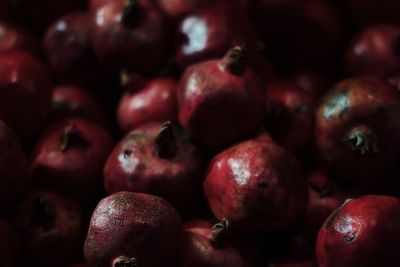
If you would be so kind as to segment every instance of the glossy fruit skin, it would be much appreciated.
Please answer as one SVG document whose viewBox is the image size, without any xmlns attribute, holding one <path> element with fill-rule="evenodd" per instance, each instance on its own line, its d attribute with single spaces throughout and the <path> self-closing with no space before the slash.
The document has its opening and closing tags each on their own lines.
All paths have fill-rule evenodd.
<svg viewBox="0 0 400 267">
<path fill-rule="evenodd" d="M 161 198 L 155 196 L 144 194 L 125 192 L 120 192 L 107 197 L 100 201 L 93 213 L 89 229 L 84 248 L 85 259 L 90 266 L 106 267 L 113 266 L 113 262 L 119 257 L 123 256 L 129 259 L 133 257 L 142 265 L 150 267 L 175 266 L 173 263 L 179 255 L 179 248 L 182 236 L 182 226 L 179 216 L 170 204 Z"/>
<path fill-rule="evenodd" d="M 33 191 L 26 195 L 14 215 L 13 224 L 21 236 L 21 241 L 23 249 L 23 255 L 22 260 L 27 264 L 35 266 L 62 266 L 67 266 L 80 259 L 84 237 L 85 226 L 81 208 L 78 203 L 62 195 L 49 191 Z"/>
<path fill-rule="evenodd" d="M 214 6 L 211 8 L 207 8 L 196 11 L 183 18 L 178 27 L 178 42 L 176 56 L 177 62 L 182 70 L 184 70 L 191 65 L 205 60 L 219 58 L 223 56 L 229 49 L 235 46 L 245 44 L 247 48 L 252 52 L 257 41 L 257 36 L 251 24 L 246 17 L 232 9 L 225 6 Z"/>
<path fill-rule="evenodd" d="M 345 200 L 345 195 L 334 182 L 330 180 L 326 171 L 322 170 L 317 170 L 308 176 L 309 195 L 307 207 L 300 230 L 308 240 L 316 240 L 319 230 L 325 221 L 333 211 L 341 205 Z"/>
<path fill-rule="evenodd" d="M 170 158 L 165 158 L 157 156 L 154 152 L 155 146 L 155 139 L 161 128 L 162 123 L 149 123 L 132 131 L 125 136 L 114 149 L 108 158 L 104 168 L 104 183 L 106 191 L 109 194 L 121 191 L 127 191 L 150 194 L 162 197 L 168 201 L 182 214 L 187 214 L 193 206 L 193 203 L 201 190 L 201 181 L 203 173 L 203 166 L 202 159 L 198 150 L 195 146 L 176 133 L 177 150 L 175 155 Z"/>
<path fill-rule="evenodd" d="M 28 164 L 26 156 L 21 143 L 12 130 L 0 120 L 0 194 L 0 210 L 2 211 L 8 209 L 14 204 L 11 204 L 19 198 L 26 188 L 29 182 L 29 177 Z"/>
<path fill-rule="evenodd" d="M 218 154 L 210 163 L 204 185 L 204 191 L 210 207 L 215 217 L 219 220 L 226 218 L 234 229 L 247 232 L 274 232 L 289 231 L 297 224 L 306 207 L 308 195 L 306 183 L 302 175 L 301 167 L 295 158 L 287 151 L 274 143 L 267 136 L 261 136 L 255 139 L 248 140 L 233 146 Z"/>
<path fill-rule="evenodd" d="M 251 69 L 246 67 L 244 72 L 240 75 L 235 75 L 223 69 L 220 65 L 220 60 L 211 60 L 193 65 L 186 70 L 180 82 L 178 93 L 179 109 L 179 119 L 183 128 L 188 131 L 194 140 L 200 144 L 210 147 L 214 147 L 228 144 L 236 141 L 255 131 L 261 124 L 264 111 L 264 95 Z"/>
<path fill-rule="evenodd" d="M 315 98 L 303 92 L 299 87 L 292 83 L 284 81 L 273 82 L 268 85 L 266 91 L 266 104 L 265 125 L 266 129 L 274 138 L 277 142 L 296 154 L 301 154 L 308 150 L 310 147 L 313 136 L 315 104 Z"/>
<path fill-rule="evenodd" d="M 400 124 L 397 119 L 400 115 L 400 95 L 398 90 L 386 82 L 372 78 L 354 78 L 339 82 L 323 99 L 316 113 L 316 122 L 315 139 L 320 156 L 327 163 L 328 167 L 343 179 L 358 186 L 372 186 L 376 188 L 382 183 L 384 179 L 377 180 L 376 177 L 383 177 L 386 169 L 392 165 L 398 159 L 400 142 L 399 136 L 400 130 Z M 361 140 L 360 146 L 356 146 L 348 136 L 359 129 L 364 129 L 360 131 L 372 136 L 369 140 Z M 367 149 L 363 151 L 364 144 Z"/>
<path fill-rule="evenodd" d="M 55 77 L 59 80 L 65 82 L 83 84 L 95 83 L 95 80 L 101 78 L 100 69 L 92 48 L 91 47 L 90 36 L 91 16 L 86 13 L 71 13 L 60 18 L 50 25 L 47 30 L 43 39 L 43 47 L 45 54 L 47 60 Z"/>
<path fill-rule="evenodd" d="M 77 86 L 64 85 L 60 85 L 55 87 L 53 91 L 52 102 L 51 101 L 52 108 L 50 116 L 51 121 L 54 121 L 69 118 L 83 118 L 97 123 L 103 126 L 107 124 L 107 120 L 106 116 L 104 112 L 95 98 L 86 90 L 82 88 Z"/>
<path fill-rule="evenodd" d="M 347 202 L 335 211 L 326 221 L 324 225 L 320 230 L 317 242 L 316 250 L 318 262 L 320 267 L 346 267 L 363 266 L 367 267 L 384 266 L 400 266 L 400 259 L 398 253 L 398 241 L 400 237 L 400 200 L 394 197 L 379 195 L 368 195 Z"/>
<path fill-rule="evenodd" d="M 240 251 L 235 248 L 232 244 L 218 245 L 213 239 L 212 229 L 213 225 L 210 221 L 204 220 L 199 220 L 195 221 L 191 221 L 185 224 L 184 231 L 184 242 L 182 256 L 182 267 L 249 267 L 253 266 L 249 261 L 244 258 Z"/>
<path fill-rule="evenodd" d="M 2 62 L 0 66 L 0 119 L 7 123 L 10 127 L 14 129 L 18 136 L 24 141 L 30 138 L 46 121 L 50 108 L 50 103 L 52 91 L 52 87 L 50 78 L 48 72 L 40 62 L 28 54 L 20 52 L 0 52 L 0 62 Z"/>
<path fill-rule="evenodd" d="M 82 119 L 72 118 L 57 122 L 50 126 L 40 137 L 34 147 L 33 151 L 30 169 L 33 177 L 34 184 L 59 191 L 68 195 L 81 201 L 91 201 L 101 192 L 102 178 L 102 169 L 109 153 L 112 149 L 112 139 L 108 132 L 100 126 L 92 122 Z M 64 135 L 68 130 L 71 135 Z"/>
<path fill-rule="evenodd" d="M 2 266 L 13 267 L 17 267 L 19 246 L 17 236 L 13 228 L 4 220 L 0 218 L 0 254 L 1 262 Z"/>
<path fill-rule="evenodd" d="M 92 29 L 91 38 L 93 47 L 100 62 L 108 67 L 120 70 L 122 68 L 131 69 L 144 74 L 153 74 L 160 69 L 166 58 L 166 54 L 168 49 L 168 24 L 162 13 L 155 8 L 146 5 L 139 1 L 140 7 L 142 13 L 135 25 L 127 25 L 123 23 L 121 19 L 124 8 L 126 7 L 127 1 L 121 0 L 112 1 L 94 11 L 92 22 Z"/>
<path fill-rule="evenodd" d="M 133 92 L 128 89 L 123 95 L 119 103 L 118 112 L 118 120 L 120 128 L 125 132 L 127 132 L 143 124 L 151 122 L 161 122 L 170 121 L 174 123 L 178 121 L 178 110 L 177 89 L 178 85 L 175 80 L 168 78 L 157 78 L 148 81 L 138 92 Z"/>
<path fill-rule="evenodd" d="M 400 66 L 400 55 L 399 51 L 400 47 L 400 30 L 398 27 L 390 25 L 373 25 L 366 28 L 357 35 L 354 38 L 346 53 L 346 66 L 347 72 L 351 75 L 366 75 L 384 78 L 397 73 Z"/>
<path fill-rule="evenodd" d="M 340 50 L 342 39 L 342 19 L 338 11 L 329 1 L 311 0 L 285 1 L 277 0 L 260 0 L 255 3 L 254 12 L 253 16 L 255 19 L 258 31 L 262 39 L 267 46 L 267 56 L 283 71 L 293 68 L 301 67 L 326 66 L 326 62 L 330 63 L 335 62 L 336 55 Z"/>
<path fill-rule="evenodd" d="M 2 34 L 0 41 L 0 51 L 21 51 L 33 54 L 35 54 L 39 51 L 36 43 L 32 36 L 22 28 L 16 26 L 6 22 L 0 22 L 0 31 Z"/>
<path fill-rule="evenodd" d="M 329 74 L 320 71 L 312 70 L 304 70 L 296 72 L 292 75 L 290 80 L 293 82 L 307 93 L 313 96 L 319 97 L 325 93 L 330 89 L 333 84 L 334 79 Z"/>
</svg>

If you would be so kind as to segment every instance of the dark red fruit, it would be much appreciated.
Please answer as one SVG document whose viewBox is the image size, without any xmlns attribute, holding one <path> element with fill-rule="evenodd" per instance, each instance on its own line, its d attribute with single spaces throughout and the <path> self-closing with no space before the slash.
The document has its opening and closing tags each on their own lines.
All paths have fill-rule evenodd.
<svg viewBox="0 0 400 267">
<path fill-rule="evenodd" d="M 300 66 L 326 66 L 335 62 L 335 58 L 340 49 L 342 36 L 342 19 L 333 5 L 329 1 L 311 0 L 284 1 L 280 0 L 258 0 L 255 5 L 255 12 L 254 16 L 259 33 L 266 45 L 267 54 L 272 61 L 278 65 L 283 71 Z"/>
<path fill-rule="evenodd" d="M 81 119 L 69 119 L 55 123 L 44 132 L 37 142 L 34 148 L 32 157 L 31 170 L 35 184 L 60 191 L 81 200 L 89 201 L 101 191 L 102 179 L 102 169 L 107 158 L 112 148 L 112 139 L 106 130 L 94 123 Z"/>
<path fill-rule="evenodd" d="M 60 18 L 51 25 L 47 30 L 43 40 L 43 48 L 48 62 L 52 71 L 57 79 L 64 82 L 82 83 L 86 85 L 102 78 L 99 72 L 101 71 L 95 58 L 94 53 L 91 47 L 90 38 L 91 15 L 84 13 L 72 13 Z"/>
<path fill-rule="evenodd" d="M 302 176 L 302 171 L 298 162 L 292 155 L 281 147 L 275 144 L 265 135 L 260 137 L 240 143 L 218 154 L 211 162 L 204 185 L 205 194 L 209 204 L 215 216 L 219 220 L 227 219 L 234 229 L 250 232 L 262 231 L 267 232 L 277 232 L 290 230 L 297 224 L 305 209 L 308 196 L 306 183 Z"/>
<path fill-rule="evenodd" d="M 273 137 L 276 141 L 288 149 L 297 154 L 303 153 L 309 149 L 313 135 L 314 122 L 315 104 L 315 98 L 304 92 L 297 86 L 289 82 L 281 81 L 283 82 L 274 82 L 269 84 L 266 91 L 266 104 L 265 125 L 266 129 Z"/>
<path fill-rule="evenodd" d="M 6 267 L 15 267 L 17 266 L 18 258 L 18 242 L 16 234 L 11 226 L 4 220 L 0 218 L 0 257 L 1 261 L 0 265 Z"/>
<path fill-rule="evenodd" d="M 203 145 L 210 146 L 218 146 L 228 144 L 254 132 L 261 124 L 264 111 L 264 96 L 254 75 L 252 70 L 247 67 L 244 47 L 235 47 L 228 52 L 223 59 L 206 61 L 189 67 L 184 74 L 181 80 L 178 95 L 180 108 L 179 113 L 179 118 L 182 126 L 190 133 L 194 140 Z"/>
<path fill-rule="evenodd" d="M 180 255 L 179 251 L 181 243 L 182 233 L 182 228 L 179 216 L 170 204 L 161 198 L 150 195 L 126 192 L 119 192 L 108 197 L 100 201 L 93 214 L 84 248 L 85 259 L 90 266 L 104 267 L 143 266 L 149 267 L 176 266 L 176 260 Z"/>
<path fill-rule="evenodd" d="M 0 210 L 9 209 L 14 201 L 23 193 L 27 186 L 29 178 L 28 165 L 25 153 L 20 142 L 11 129 L 0 120 Z"/>
<path fill-rule="evenodd" d="M 250 267 L 254 265 L 244 258 L 240 251 L 230 244 L 224 244 L 227 243 L 223 239 L 228 226 L 223 222 L 214 225 L 208 221 L 202 220 L 189 222 L 185 225 L 183 250 L 182 255 L 182 267 Z"/>
<path fill-rule="evenodd" d="M 398 242 L 400 239 L 400 200 L 394 197 L 374 195 L 369 195 L 353 200 L 348 201 L 331 214 L 319 232 L 316 249 L 319 267 L 350 267 L 361 266 L 365 267 L 388 266 L 400 266 L 400 258 L 398 252 Z"/>
<path fill-rule="evenodd" d="M 14 225 L 21 235 L 24 257 L 20 257 L 24 262 L 23 266 L 50 266 L 68 266 L 81 258 L 85 226 L 81 209 L 78 203 L 61 195 L 48 191 L 36 191 L 28 194 L 24 199 L 15 214 L 14 221 Z"/>
<path fill-rule="evenodd" d="M 341 81 L 324 97 L 317 111 L 315 136 L 319 153 L 331 169 L 342 178 L 350 182 L 354 182 L 359 186 L 371 186 L 376 188 L 384 182 L 384 171 L 396 162 L 400 155 L 400 123 L 398 119 L 400 115 L 400 94 L 397 88 L 381 80 L 370 78 L 355 78 Z M 377 181 L 376 177 L 381 177 Z"/>
<path fill-rule="evenodd" d="M 330 89 L 333 84 L 333 78 L 326 73 L 321 72 L 312 70 L 305 70 L 303 71 L 299 71 L 292 75 L 291 80 L 301 88 L 307 93 L 311 95 L 319 97 L 325 93 Z"/>
<path fill-rule="evenodd" d="M 34 54 L 38 53 L 38 48 L 36 43 L 34 39 L 23 29 L 8 23 L 0 22 L 0 30 L 1 34 L 0 43 L 0 51 L 21 51 Z M 0 8 L 1 10 L 1 5 Z"/>
<path fill-rule="evenodd" d="M 143 124 L 150 122 L 161 122 L 168 121 L 177 122 L 178 112 L 177 87 L 177 83 L 175 80 L 167 78 L 159 78 L 148 81 L 137 93 L 128 89 L 121 98 L 118 109 L 118 120 L 120 128 L 125 132 L 133 129 Z"/>
<path fill-rule="evenodd" d="M 313 261 L 298 261 L 290 260 L 287 260 L 283 261 L 279 261 L 272 263 L 270 263 L 266 266 L 269 267 L 317 267 Z"/>
<path fill-rule="evenodd" d="M 31 56 L 27 54 L 19 52 L 1 52 L 0 57 L 0 119 L 4 121 L 12 127 L 15 131 L 24 141 L 30 138 L 46 121 L 50 108 L 52 89 L 51 81 L 48 72 L 40 62 Z"/>
<path fill-rule="evenodd" d="M 106 125 L 106 116 L 94 97 L 88 92 L 82 88 L 75 86 L 61 85 L 56 87 L 53 92 L 52 103 L 51 120 L 53 121 L 61 119 L 77 117 L 86 119 L 92 121 L 96 122 L 102 125 Z"/>
<path fill-rule="evenodd" d="M 170 122 L 164 124 L 156 123 L 147 124 L 131 132 L 118 144 L 109 157 L 104 169 L 104 180 L 105 188 L 108 194 L 120 191 L 127 191 L 152 194 L 165 198 L 181 212 L 185 214 L 192 208 L 192 204 L 201 190 L 202 164 L 198 151 L 195 146 L 188 142 L 185 137 L 174 128 Z"/>
<path fill-rule="evenodd" d="M 333 181 L 329 180 L 328 175 L 325 171 L 320 170 L 314 172 L 308 177 L 309 195 L 309 199 L 306 211 L 301 228 L 301 232 L 310 240 L 315 240 L 320 228 L 331 213 L 343 203 L 345 199 L 344 195 L 338 187 Z"/>
<path fill-rule="evenodd" d="M 257 42 L 257 36 L 252 26 L 246 17 L 232 9 L 225 6 L 220 6 L 207 9 L 203 9 L 189 15 L 182 20 L 178 28 L 179 43 L 177 53 L 177 61 L 181 68 L 184 69 L 195 63 L 210 59 L 220 58 L 231 48 L 238 45 L 245 44 L 250 51 L 253 52 L 254 47 Z"/>
<path fill-rule="evenodd" d="M 140 0 L 117 0 L 110 2 L 94 11 L 92 34 L 92 44 L 97 56 L 102 63 L 119 70 L 122 67 L 135 70 L 142 73 L 151 74 L 157 71 L 161 67 L 165 60 L 168 47 L 168 27 L 167 22 L 161 12 L 155 8 L 145 4 Z"/>
<path fill-rule="evenodd" d="M 397 73 L 400 67 L 400 30 L 398 27 L 389 25 L 374 25 L 365 29 L 354 38 L 346 54 L 346 67 L 349 74 L 354 75 L 369 75 L 384 78 Z"/>
</svg>

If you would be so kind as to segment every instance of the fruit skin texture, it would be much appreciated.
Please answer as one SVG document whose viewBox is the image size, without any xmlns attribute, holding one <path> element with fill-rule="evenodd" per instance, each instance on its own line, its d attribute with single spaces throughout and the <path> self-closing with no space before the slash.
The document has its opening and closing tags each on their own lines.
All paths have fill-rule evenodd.
<svg viewBox="0 0 400 267">
<path fill-rule="evenodd" d="M 348 182 L 356 184 L 363 187 L 372 186 L 376 188 L 382 183 L 384 179 L 377 180 L 376 177 L 383 177 L 384 171 L 398 159 L 400 144 L 400 123 L 398 119 L 400 115 L 400 94 L 397 89 L 384 81 L 371 78 L 354 78 L 339 82 L 323 99 L 316 113 L 316 124 L 315 137 L 319 153 L 326 162 L 330 169 Z"/>
<path fill-rule="evenodd" d="M 4 22 L 0 22 L 0 31 L 2 34 L 0 41 L 0 51 L 23 51 L 28 53 L 35 54 L 39 51 L 35 41 L 30 34 L 21 28 L 18 27 L 9 23 Z"/>
<path fill-rule="evenodd" d="M 101 125 L 106 125 L 107 121 L 106 116 L 97 101 L 89 92 L 84 89 L 80 87 L 67 85 L 60 85 L 55 87 L 53 91 L 52 102 L 52 110 L 50 116 L 51 121 L 55 121 L 57 120 L 76 117 L 79 118 L 83 118 L 97 123 Z"/>
<path fill-rule="evenodd" d="M 81 119 L 74 118 L 56 122 L 47 129 L 38 140 L 34 147 L 32 155 L 32 160 L 30 168 L 35 185 L 42 186 L 59 191 L 79 200 L 88 201 L 95 197 L 101 192 L 102 176 L 102 169 L 109 153 L 112 149 L 112 139 L 106 130 L 94 123 Z"/>
<path fill-rule="evenodd" d="M 0 121 L 0 210 L 9 209 L 12 204 L 23 192 L 26 188 L 29 181 L 29 177 L 28 164 L 26 156 L 20 141 L 6 124 Z"/>
<path fill-rule="evenodd" d="M 135 258 L 141 266 L 155 267 L 168 266 L 175 266 L 173 263 L 179 255 L 179 251 L 182 235 L 182 226 L 179 216 L 170 204 L 161 198 L 151 195 L 127 192 L 120 192 L 107 197 L 100 201 L 93 213 L 89 229 L 84 248 L 84 253 L 87 263 L 91 266 L 103 267 L 116 266 L 117 258 L 122 257 L 128 259 Z"/>
<path fill-rule="evenodd" d="M 264 110 L 264 95 L 254 75 L 252 70 L 247 67 L 245 61 L 242 57 L 243 50 L 239 47 L 235 47 L 229 51 L 225 57 L 221 60 L 212 60 L 199 63 L 188 68 L 184 74 L 181 80 L 178 92 L 179 108 L 179 119 L 183 128 L 188 131 L 195 141 L 203 145 L 211 147 L 225 145 L 234 142 L 255 131 L 262 121 Z M 241 69 L 240 73 L 229 69 L 231 64 L 233 65 L 237 64 Z M 237 63 L 235 57 L 239 57 Z"/>
<path fill-rule="evenodd" d="M 308 94 L 319 97 L 325 93 L 330 89 L 333 84 L 333 78 L 327 73 L 322 72 L 314 70 L 302 70 L 294 73 L 291 77 L 291 81 L 298 85 L 301 88 Z"/>
<path fill-rule="evenodd" d="M 127 90 L 123 95 L 120 101 L 118 109 L 118 120 L 120 128 L 125 132 L 133 129 L 143 124 L 150 122 L 162 122 L 167 121 L 178 122 L 178 110 L 177 89 L 178 85 L 175 80 L 167 78 L 157 78 L 147 82 L 139 92 L 134 92 Z"/>
<path fill-rule="evenodd" d="M 181 214 L 186 214 L 193 206 L 193 202 L 196 198 L 201 190 L 201 182 L 203 171 L 203 165 L 199 152 L 195 146 L 176 133 L 174 134 L 176 147 L 174 153 L 168 157 L 158 156 L 155 153 L 157 136 L 161 130 L 162 123 L 150 123 L 140 127 L 129 133 L 126 136 L 114 149 L 108 158 L 104 168 L 104 183 L 107 194 L 111 194 L 120 191 L 127 191 L 151 194 L 159 196 L 164 198 L 177 208 Z"/>
<path fill-rule="evenodd" d="M 48 73 L 44 66 L 37 60 L 28 54 L 20 52 L 0 52 L 0 119 L 7 123 L 10 127 L 14 129 L 17 135 L 24 141 L 30 138 L 46 121 L 50 108 L 50 103 L 52 91 L 51 81 Z"/>
<path fill-rule="evenodd" d="M 308 194 L 305 180 L 302 176 L 302 170 L 296 159 L 287 151 L 274 143 L 267 136 L 262 136 L 237 144 L 220 153 L 211 161 L 204 184 L 204 191 L 212 212 L 218 220 L 227 219 L 235 230 L 250 232 L 275 232 L 288 231 L 296 225 L 304 211 L 307 202 Z"/>
<path fill-rule="evenodd" d="M 127 6 L 128 1 L 119 0 L 112 1 L 94 11 L 92 22 L 92 29 L 91 38 L 93 47 L 98 58 L 103 64 L 115 69 L 126 68 L 147 74 L 152 74 L 160 68 L 165 60 L 168 47 L 168 24 L 163 15 L 160 11 L 139 1 L 138 6 L 130 9 L 131 14 L 123 15 L 124 11 Z"/>
<path fill-rule="evenodd" d="M 204 220 L 199 220 L 195 221 L 191 221 L 185 224 L 184 231 L 184 242 L 182 255 L 182 267 L 249 267 L 253 266 L 250 262 L 246 260 L 236 248 L 230 244 L 218 244 L 213 238 L 213 230 L 212 232 L 213 225 L 210 221 Z"/>
<path fill-rule="evenodd" d="M 18 258 L 18 242 L 16 234 L 13 228 L 4 220 L 0 218 L 0 252 L 1 264 L 2 266 L 13 267 L 17 266 Z"/>
<path fill-rule="evenodd" d="M 347 51 L 346 58 L 346 64 L 347 72 L 351 75 L 367 75 L 385 78 L 396 73 L 400 67 L 400 56 L 398 51 L 400 46 L 400 30 L 398 27 L 390 25 L 372 25 L 362 31 L 357 35 L 356 35 Z"/>
<path fill-rule="evenodd" d="M 315 98 L 305 93 L 297 86 L 289 82 L 283 81 L 269 83 L 266 92 L 266 105 L 265 126 L 277 142 L 283 145 L 284 147 L 297 154 L 302 154 L 310 147 L 313 136 L 315 105 Z"/>
<path fill-rule="evenodd" d="M 400 266 L 400 258 L 398 254 L 398 241 L 400 237 L 400 200 L 394 197 L 379 195 L 368 195 L 347 202 L 335 211 L 326 221 L 319 233 L 316 248 L 317 259 L 320 267 L 348 267 L 363 266 L 367 267 L 384 266 Z"/>
<path fill-rule="evenodd" d="M 22 258 L 25 262 L 24 266 L 67 266 L 80 259 L 84 237 L 85 226 L 81 208 L 78 203 L 62 195 L 49 191 L 32 191 L 25 197 L 14 215 L 13 224 L 21 236 L 21 241 L 24 253 Z"/>
</svg>

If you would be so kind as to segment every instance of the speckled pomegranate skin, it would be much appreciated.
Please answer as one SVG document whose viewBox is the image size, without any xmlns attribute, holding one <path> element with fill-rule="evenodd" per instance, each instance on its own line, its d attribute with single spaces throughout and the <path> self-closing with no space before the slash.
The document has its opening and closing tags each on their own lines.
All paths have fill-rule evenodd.
<svg viewBox="0 0 400 267">
<path fill-rule="evenodd" d="M 273 232 L 288 231 L 298 223 L 305 209 L 308 196 L 306 184 L 299 163 L 291 154 L 265 136 L 261 136 L 257 138 L 245 141 L 223 151 L 214 158 L 209 166 L 208 173 L 204 182 L 204 191 L 211 209 L 216 218 L 220 220 L 225 218 L 231 223 L 232 227 L 242 231 L 251 232 Z"/>
<path fill-rule="evenodd" d="M 400 258 L 398 252 L 398 241 L 400 237 L 400 200 L 394 197 L 374 195 L 368 195 L 347 202 L 339 208 L 326 220 L 324 225 L 320 230 L 316 247 L 316 251 L 319 267 L 348 267 L 363 266 L 367 267 L 386 266 L 400 266 Z"/>
<path fill-rule="evenodd" d="M 114 266 L 113 262 L 117 258 L 123 256 L 130 258 L 134 257 L 140 265 L 151 267 L 171 266 L 175 266 L 177 257 L 179 257 L 179 250 L 182 234 L 182 228 L 179 216 L 170 204 L 161 198 L 155 196 L 128 192 L 119 192 L 108 197 L 100 201 L 93 214 L 84 248 L 85 259 L 90 266 L 105 267 Z"/>
</svg>

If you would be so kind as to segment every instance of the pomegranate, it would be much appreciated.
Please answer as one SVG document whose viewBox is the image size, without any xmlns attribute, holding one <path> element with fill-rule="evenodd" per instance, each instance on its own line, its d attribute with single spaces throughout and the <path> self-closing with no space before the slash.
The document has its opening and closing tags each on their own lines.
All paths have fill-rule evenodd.
<svg viewBox="0 0 400 267">
<path fill-rule="evenodd" d="M 92 44 L 98 58 L 102 62 L 108 66 L 118 69 L 122 67 L 130 69 L 147 74 L 152 74 L 159 70 L 165 60 L 168 47 L 168 24 L 162 13 L 153 7 L 143 4 L 141 0 L 118 0 L 110 2 L 94 11 L 92 34 Z"/>
<path fill-rule="evenodd" d="M 179 105 L 179 117 L 181 125 L 190 133 L 194 140 L 203 145 L 212 147 L 224 145 L 234 142 L 254 132 L 260 125 L 262 121 L 264 106 L 263 93 L 254 75 L 252 70 L 247 67 L 244 47 L 238 46 L 228 51 L 222 60 L 212 60 L 199 63 L 188 68 L 184 74 L 181 80 L 178 93 Z"/>
<path fill-rule="evenodd" d="M 293 82 L 307 93 L 314 96 L 318 97 L 326 93 L 330 89 L 333 84 L 333 78 L 327 73 L 319 71 L 311 70 L 303 70 L 294 73 L 291 77 L 291 81 Z"/>
<path fill-rule="evenodd" d="M 360 187 L 371 187 L 376 188 L 384 183 L 384 172 L 398 160 L 400 151 L 400 124 L 397 119 L 400 115 L 400 94 L 397 89 L 386 82 L 372 78 L 354 78 L 339 82 L 323 99 L 317 111 L 315 136 L 319 153 L 331 169 L 343 179 Z"/>
<path fill-rule="evenodd" d="M 30 168 L 35 184 L 41 186 L 59 191 L 82 201 L 90 201 L 95 199 L 101 191 L 102 179 L 102 169 L 108 155 L 112 148 L 112 139 L 106 130 L 94 123 L 81 119 L 74 118 L 57 122 L 51 126 L 44 132 L 35 145 L 32 155 L 32 160 Z"/>
<path fill-rule="evenodd" d="M 67 266 L 80 259 L 84 237 L 83 233 L 85 227 L 81 208 L 78 203 L 66 197 L 50 191 L 34 191 L 25 196 L 20 206 L 17 210 L 14 217 L 14 225 L 21 235 L 23 250 L 23 266 L 55 266 Z"/>
<path fill-rule="evenodd" d="M 182 228 L 179 216 L 170 204 L 161 198 L 154 196 L 145 194 L 126 192 L 120 192 L 107 197 L 100 201 L 93 213 L 89 229 L 84 248 L 84 252 L 85 258 L 89 266 L 106 267 L 137 266 L 135 265 L 152 267 L 171 266 L 175 266 L 179 253 L 182 235 Z"/>
<path fill-rule="evenodd" d="M 148 122 L 161 122 L 168 121 L 177 122 L 178 112 L 177 87 L 177 83 L 175 80 L 167 78 L 157 78 L 147 82 L 139 92 L 133 92 L 128 89 L 121 98 L 118 109 L 118 121 L 121 129 L 126 132 Z"/>
<path fill-rule="evenodd" d="M 398 27 L 389 25 L 373 25 L 365 29 L 355 36 L 346 54 L 346 64 L 347 72 L 352 75 L 367 75 L 385 78 L 396 73 L 400 67 L 400 30 Z"/>
<path fill-rule="evenodd" d="M 64 85 L 60 85 L 54 88 L 52 100 L 52 110 L 50 116 L 51 120 L 54 121 L 67 118 L 77 117 L 82 118 L 99 123 L 101 125 L 106 125 L 107 121 L 106 116 L 94 97 L 88 92 L 82 88 L 75 86 Z"/>
<path fill-rule="evenodd" d="M 218 220 L 227 219 L 234 229 L 249 232 L 278 232 L 291 230 L 299 221 L 305 209 L 308 197 L 306 183 L 302 176 L 302 172 L 299 163 L 291 154 L 264 135 L 257 138 L 242 142 L 221 152 L 211 161 L 204 184 L 205 194 L 213 213 Z"/>
<path fill-rule="evenodd" d="M 28 165 L 25 153 L 20 142 L 11 129 L 7 125 L 0 121 L 0 191 L 0 211 L 11 209 L 13 201 L 17 200 L 26 188 L 29 181 Z"/>
<path fill-rule="evenodd" d="M 0 250 L 1 266 L 8 267 L 15 267 L 17 266 L 18 258 L 18 252 L 19 250 L 17 236 L 13 228 L 4 220 L 0 218 Z"/>
<path fill-rule="evenodd" d="M 305 93 L 297 86 L 289 82 L 283 81 L 278 82 L 273 82 L 269 84 L 266 90 L 266 105 L 265 126 L 267 130 L 277 142 L 281 144 L 288 149 L 297 154 L 301 154 L 305 152 L 309 149 L 313 135 L 315 104 L 315 98 Z"/>
<path fill-rule="evenodd" d="M 400 240 L 400 200 L 393 197 L 378 195 L 369 195 L 352 200 L 348 200 L 340 207 L 332 213 L 321 228 L 318 237 L 316 250 L 318 261 L 320 267 L 346 267 L 363 266 L 367 267 L 384 266 L 400 266 L 400 258 L 398 254 L 398 240 Z"/>
<path fill-rule="evenodd" d="M 38 47 L 36 42 L 30 34 L 23 29 L 17 26 L 4 22 L 0 22 L 0 51 L 21 51 L 33 54 L 38 54 Z"/>
<path fill-rule="evenodd" d="M 0 119 L 10 125 L 15 131 L 20 138 L 24 141 L 31 138 L 40 128 L 46 121 L 50 108 L 52 89 L 51 81 L 48 73 L 44 66 L 37 60 L 28 54 L 20 52 L 0 52 Z"/>
<path fill-rule="evenodd" d="M 164 124 L 156 123 L 152 123 L 144 125 L 127 134 L 125 138 L 115 147 L 108 159 L 104 169 L 104 182 L 107 193 L 110 194 L 120 191 L 129 191 L 156 195 L 164 198 L 170 202 L 183 214 L 189 212 L 195 201 L 201 188 L 202 168 L 202 161 L 198 151 L 195 146 L 188 142 L 182 134 L 178 130 L 174 128 L 170 121 Z"/>
</svg>

